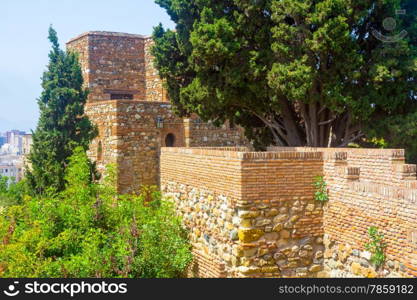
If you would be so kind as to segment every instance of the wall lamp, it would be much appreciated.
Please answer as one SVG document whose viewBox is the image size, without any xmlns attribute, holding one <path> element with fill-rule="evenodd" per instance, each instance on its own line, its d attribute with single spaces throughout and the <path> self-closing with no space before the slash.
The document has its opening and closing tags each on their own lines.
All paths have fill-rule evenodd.
<svg viewBox="0 0 417 300">
<path fill-rule="evenodd" d="M 162 117 L 157 117 L 156 120 L 156 126 L 158 129 L 162 129 L 164 127 L 164 123 L 163 123 L 164 121 Z"/>
</svg>

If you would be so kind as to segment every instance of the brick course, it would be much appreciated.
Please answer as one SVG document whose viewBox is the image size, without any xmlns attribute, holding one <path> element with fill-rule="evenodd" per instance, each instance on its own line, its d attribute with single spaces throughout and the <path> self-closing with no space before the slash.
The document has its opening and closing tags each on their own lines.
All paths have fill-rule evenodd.
<svg viewBox="0 0 417 300">
<path fill-rule="evenodd" d="M 249 152 L 244 148 L 162 148 L 161 159 L 161 190 L 175 202 L 179 214 L 183 216 L 185 225 L 190 229 L 190 237 L 196 253 L 203 253 L 207 256 L 218 258 L 210 264 L 199 255 L 195 256 L 194 268 L 200 271 L 193 275 L 212 274 L 210 270 L 224 268 L 224 277 L 314 277 L 321 268 L 321 258 L 324 248 L 322 244 L 323 229 L 321 204 L 314 201 L 313 177 L 323 174 L 323 161 L 321 153 L 261 153 Z"/>
<path fill-rule="evenodd" d="M 390 277 L 394 276 L 417 277 L 417 244 L 412 242 L 410 238 L 410 232 L 417 229 L 417 196 L 416 165 L 405 164 L 404 149 L 355 149 L 347 148 L 343 149 L 307 148 L 281 148 L 273 147 L 269 151 L 317 151 L 322 152 L 325 158 L 324 163 L 324 170 L 325 180 L 328 186 L 330 200 L 324 207 L 323 222 L 326 245 L 325 260 L 325 267 L 328 276 L 335 277 L 341 276 L 346 277 Z M 387 262 L 383 267 L 377 270 L 369 261 L 370 254 L 366 251 L 364 245 L 369 241 L 368 230 L 371 226 L 376 226 L 385 235 Z"/>
<path fill-rule="evenodd" d="M 405 164 L 404 150 L 292 148 L 274 148 L 262 153 L 249 152 L 247 148 L 163 148 L 161 155 L 161 187 L 163 192 L 175 202 L 179 214 L 183 216 L 185 225 L 190 229 L 190 235 L 196 255 L 193 267 L 200 272 L 191 273 L 195 276 L 265 277 L 416 277 L 417 259 L 417 196 L 415 166 Z M 387 261 L 382 268 L 376 269 L 370 261 L 371 253 L 367 252 L 364 246 L 369 240 L 367 230 L 374 225 L 385 235 Z M 323 176 L 328 187 L 329 202 L 324 205 L 314 200 L 315 191 L 313 184 L 315 176 Z M 225 270 L 215 274 L 209 270 Z M 204 257 L 212 257 L 212 264 Z"/>
</svg>

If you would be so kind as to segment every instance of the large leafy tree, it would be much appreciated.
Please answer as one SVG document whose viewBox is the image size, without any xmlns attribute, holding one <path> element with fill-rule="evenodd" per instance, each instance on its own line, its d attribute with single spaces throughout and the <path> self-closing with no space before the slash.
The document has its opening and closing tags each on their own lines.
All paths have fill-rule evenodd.
<svg viewBox="0 0 417 300">
<path fill-rule="evenodd" d="M 166 10 L 176 24 L 176 31 L 166 30 L 160 25 L 154 31 L 155 45 L 153 49 L 156 64 L 161 76 L 165 80 L 169 95 L 179 114 L 184 115 L 196 113 L 204 120 L 215 120 L 218 124 L 228 120 L 245 128 L 246 134 L 258 149 L 272 144 L 286 146 L 345 146 L 366 136 L 385 136 L 388 123 L 397 124 L 400 120 L 417 121 L 416 89 L 417 59 L 417 32 L 416 21 L 417 5 L 414 0 L 228 0 L 221 1 L 205 0 L 155 0 L 158 4 Z M 407 13 L 397 12 L 401 8 Z"/>
<path fill-rule="evenodd" d="M 96 130 L 84 113 L 84 107 L 87 97 L 87 92 L 83 87 L 82 71 L 75 53 L 67 53 L 60 49 L 56 31 L 51 27 L 49 31 L 49 39 L 52 45 L 52 49 L 49 55 L 49 65 L 42 78 L 43 91 L 38 101 L 40 116 L 36 130 L 33 135 L 33 145 L 29 157 L 31 168 L 27 175 L 29 185 L 34 194 L 41 194 L 47 191 L 59 192 L 65 187 L 65 170 L 69 158 L 73 153 L 74 149 L 79 146 L 86 150 L 90 142 L 96 136 Z"/>
</svg>

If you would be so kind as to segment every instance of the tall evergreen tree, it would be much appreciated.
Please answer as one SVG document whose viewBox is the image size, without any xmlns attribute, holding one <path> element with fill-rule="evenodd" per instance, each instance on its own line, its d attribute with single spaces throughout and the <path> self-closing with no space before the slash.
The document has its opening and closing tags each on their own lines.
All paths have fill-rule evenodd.
<svg viewBox="0 0 417 300">
<path fill-rule="evenodd" d="M 81 68 L 79 64 L 77 54 L 63 51 L 60 47 L 56 31 L 50 26 L 49 31 L 49 39 L 52 45 L 52 49 L 49 54 L 49 64 L 42 78 L 43 91 L 38 101 L 40 116 L 37 127 L 33 135 L 33 145 L 29 158 L 31 169 L 27 175 L 28 183 L 34 194 L 41 194 L 50 190 L 56 192 L 63 191 L 65 184 L 64 176 L 68 160 L 75 148 L 80 146 L 87 151 L 90 142 L 96 135 L 96 130 L 84 113 L 84 106 L 86 102 L 88 92 L 83 87 L 83 80 Z"/>
<path fill-rule="evenodd" d="M 158 4 L 166 10 L 176 24 L 176 31 L 166 30 L 160 25 L 154 30 L 156 67 L 165 81 L 171 100 L 181 114 L 197 113 L 205 120 L 213 120 L 222 123 L 227 119 L 244 127 L 248 136 L 259 149 L 272 144 L 286 146 L 345 146 L 366 136 L 376 135 L 389 139 L 385 125 L 407 121 L 415 127 L 417 116 L 417 27 L 416 23 L 417 5 L 415 0 L 228 0 L 221 1 L 201 0 L 155 0 Z"/>
</svg>

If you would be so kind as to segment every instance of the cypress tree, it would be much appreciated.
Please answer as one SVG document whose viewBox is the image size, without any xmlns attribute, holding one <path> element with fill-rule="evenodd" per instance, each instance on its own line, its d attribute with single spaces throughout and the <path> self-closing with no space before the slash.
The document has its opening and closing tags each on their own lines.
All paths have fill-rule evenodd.
<svg viewBox="0 0 417 300">
<path fill-rule="evenodd" d="M 83 88 L 83 80 L 81 68 L 76 53 L 63 51 L 60 47 L 56 31 L 50 26 L 49 31 L 49 40 L 52 44 L 52 48 L 49 54 L 49 64 L 42 78 L 42 84 L 43 90 L 38 101 L 40 116 L 37 127 L 33 135 L 33 144 L 29 159 L 31 167 L 27 174 L 28 184 L 34 194 L 42 194 L 49 191 L 56 192 L 62 191 L 65 186 L 64 176 L 69 157 L 73 154 L 75 148 L 80 146 L 86 151 L 91 141 L 96 135 L 96 129 L 84 114 L 84 106 L 87 99 L 88 91 Z"/>
</svg>

